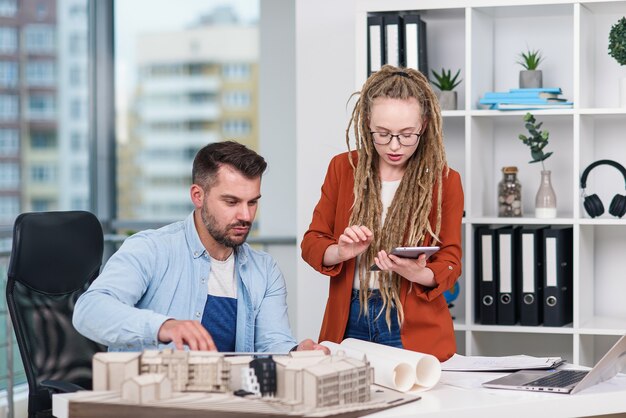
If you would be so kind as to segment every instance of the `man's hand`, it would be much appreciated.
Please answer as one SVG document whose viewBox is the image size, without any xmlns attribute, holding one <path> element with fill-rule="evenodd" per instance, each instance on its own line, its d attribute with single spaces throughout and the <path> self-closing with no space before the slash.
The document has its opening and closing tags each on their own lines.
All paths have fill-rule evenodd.
<svg viewBox="0 0 626 418">
<path fill-rule="evenodd" d="M 191 350 L 212 351 L 218 351 L 211 336 L 199 321 L 189 320 L 181 320 L 169 319 L 163 323 L 158 332 L 158 341 L 164 343 L 174 342 L 177 350 L 183 350 L 185 343 Z"/>
<path fill-rule="evenodd" d="M 304 340 L 298 344 L 296 351 L 300 351 L 319 350 L 323 351 L 324 353 L 328 355 L 330 354 L 330 350 L 326 347 L 322 345 L 316 343 L 312 340 L 310 339 L 306 339 Z"/>
</svg>

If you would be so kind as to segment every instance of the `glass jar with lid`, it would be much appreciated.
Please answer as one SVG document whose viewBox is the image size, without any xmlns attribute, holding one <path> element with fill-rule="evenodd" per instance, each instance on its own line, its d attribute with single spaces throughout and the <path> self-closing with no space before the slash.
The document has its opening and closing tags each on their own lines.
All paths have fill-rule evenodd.
<svg viewBox="0 0 626 418">
<path fill-rule="evenodd" d="M 522 217 L 522 200 L 521 185 L 517 178 L 518 168 L 513 166 L 502 167 L 503 178 L 498 185 L 498 216 L 503 217 Z"/>
</svg>

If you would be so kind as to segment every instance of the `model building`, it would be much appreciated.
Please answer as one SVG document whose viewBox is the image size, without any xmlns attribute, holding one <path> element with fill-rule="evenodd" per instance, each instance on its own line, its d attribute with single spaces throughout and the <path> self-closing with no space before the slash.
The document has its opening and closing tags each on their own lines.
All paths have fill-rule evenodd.
<svg viewBox="0 0 626 418">
<path fill-rule="evenodd" d="M 271 357 L 229 356 L 210 352 L 165 350 L 130 353 L 97 353 L 93 360 L 93 387 L 95 391 L 117 391 L 125 401 L 141 404 L 166 399 L 174 392 L 207 392 L 228 393 L 242 389 L 266 399 L 296 408 L 302 407 L 309 409 L 365 403 L 370 401 L 370 386 L 373 381 L 373 371 L 366 358 L 359 360 L 340 355 L 329 356 L 320 351 L 294 352 L 288 355 Z"/>
</svg>

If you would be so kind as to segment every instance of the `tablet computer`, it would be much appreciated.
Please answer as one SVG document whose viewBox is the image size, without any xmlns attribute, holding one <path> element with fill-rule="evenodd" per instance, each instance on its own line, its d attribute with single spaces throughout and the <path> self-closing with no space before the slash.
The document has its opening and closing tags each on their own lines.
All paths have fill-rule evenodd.
<svg viewBox="0 0 626 418">
<path fill-rule="evenodd" d="M 437 252 L 441 248 L 438 246 L 425 246 L 427 247 L 419 246 L 412 247 L 397 247 L 393 249 L 390 253 L 399 257 L 416 259 L 422 254 L 426 254 L 427 259 L 433 254 Z M 375 264 L 370 267 L 370 271 L 377 271 L 379 270 L 378 266 Z"/>
</svg>

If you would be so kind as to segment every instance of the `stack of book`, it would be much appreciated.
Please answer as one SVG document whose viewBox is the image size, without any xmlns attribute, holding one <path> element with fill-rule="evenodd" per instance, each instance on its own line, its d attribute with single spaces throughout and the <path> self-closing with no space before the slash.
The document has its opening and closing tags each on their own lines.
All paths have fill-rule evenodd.
<svg viewBox="0 0 626 418">
<path fill-rule="evenodd" d="M 499 110 L 521 110 L 544 109 L 558 109 L 573 108 L 573 103 L 564 98 L 559 97 L 562 93 L 561 88 L 526 88 L 524 89 L 510 89 L 509 92 L 487 92 L 479 101 L 479 105 L 484 108 Z"/>
</svg>

